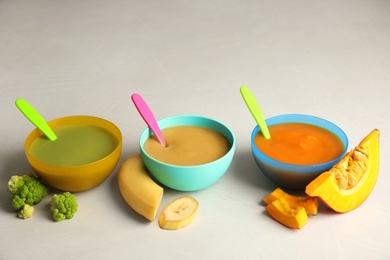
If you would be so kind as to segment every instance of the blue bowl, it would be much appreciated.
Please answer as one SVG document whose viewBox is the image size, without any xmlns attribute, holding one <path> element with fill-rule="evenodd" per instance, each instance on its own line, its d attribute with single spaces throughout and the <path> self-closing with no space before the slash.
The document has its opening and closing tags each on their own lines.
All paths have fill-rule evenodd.
<svg viewBox="0 0 390 260">
<path fill-rule="evenodd" d="M 190 115 L 182 115 L 180 116 L 174 116 L 163 119 L 157 122 L 161 130 L 162 129 L 177 126 L 196 126 L 209 128 L 218 132 L 225 136 L 231 145 L 230 150 L 222 157 L 212 162 L 204 164 L 192 166 L 181 166 L 169 164 L 159 161 L 147 154 L 143 147 L 145 142 L 153 133 L 147 127 L 142 133 L 139 140 L 139 144 L 142 158 L 145 165 L 153 177 L 162 184 L 173 189 L 183 191 L 193 191 L 205 188 L 213 184 L 224 175 L 231 163 L 234 155 L 235 147 L 235 138 L 233 132 L 225 125 L 215 120 L 205 117 Z"/>
<path fill-rule="evenodd" d="M 271 158 L 258 149 L 254 142 L 254 137 L 261 131 L 257 125 L 253 130 L 251 136 L 251 149 L 256 163 L 262 173 L 275 184 L 282 187 L 291 189 L 302 190 L 313 180 L 323 172 L 328 170 L 335 164 L 341 160 L 346 153 L 348 148 L 348 139 L 344 131 L 334 124 L 321 118 L 309 115 L 299 114 L 287 114 L 283 115 L 280 115 L 266 119 L 266 122 L 268 126 L 284 123 L 304 123 L 314 125 L 326 129 L 336 135 L 341 141 L 344 147 L 343 152 L 336 158 L 330 161 L 321 164 L 305 165 L 298 165 L 281 162 Z"/>
</svg>

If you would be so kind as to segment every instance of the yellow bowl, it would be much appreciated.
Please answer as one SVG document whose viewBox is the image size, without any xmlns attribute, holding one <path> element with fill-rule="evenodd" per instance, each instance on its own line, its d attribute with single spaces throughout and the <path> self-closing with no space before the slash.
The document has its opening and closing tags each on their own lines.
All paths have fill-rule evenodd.
<svg viewBox="0 0 390 260">
<path fill-rule="evenodd" d="M 76 192 L 90 189 L 98 185 L 106 179 L 114 170 L 119 160 L 122 149 L 122 135 L 120 131 L 113 123 L 101 118 L 89 116 L 70 116 L 66 117 L 60 118 L 47 122 L 53 130 L 54 129 L 64 126 L 75 125 L 87 125 L 101 128 L 112 134 L 115 139 L 117 144 L 115 149 L 107 156 L 97 161 L 79 166 L 58 166 L 45 163 L 33 157 L 29 151 L 31 144 L 39 137 L 43 136 L 42 132 L 38 129 L 33 130 L 28 136 L 25 142 L 24 147 L 25 152 L 28 161 L 35 173 L 49 185 L 55 188 L 65 191 L 71 191 Z"/>
</svg>

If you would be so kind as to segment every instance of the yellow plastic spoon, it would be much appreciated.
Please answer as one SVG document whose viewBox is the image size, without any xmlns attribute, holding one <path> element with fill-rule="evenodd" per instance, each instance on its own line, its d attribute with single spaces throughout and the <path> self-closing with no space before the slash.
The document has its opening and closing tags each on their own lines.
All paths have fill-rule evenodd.
<svg viewBox="0 0 390 260">
<path fill-rule="evenodd" d="M 15 101 L 15 104 L 19 109 L 31 123 L 32 123 L 39 129 L 40 129 L 49 140 L 53 141 L 57 139 L 57 137 L 51 128 L 44 119 L 28 102 L 21 98 L 20 98 Z"/>
<path fill-rule="evenodd" d="M 247 106 L 258 125 L 263 135 L 267 140 L 271 139 L 271 138 L 268 127 L 266 123 L 262 112 L 255 98 L 251 92 L 246 86 L 242 86 L 240 89 L 241 94 Z"/>
</svg>

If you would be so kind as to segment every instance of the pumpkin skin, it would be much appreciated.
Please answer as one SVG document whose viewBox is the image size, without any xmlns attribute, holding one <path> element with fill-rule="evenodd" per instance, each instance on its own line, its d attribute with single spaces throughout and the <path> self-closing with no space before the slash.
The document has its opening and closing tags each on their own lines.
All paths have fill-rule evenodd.
<svg viewBox="0 0 390 260">
<path fill-rule="evenodd" d="M 313 197 L 317 197 L 333 210 L 342 213 L 352 211 L 361 205 L 367 198 L 375 186 L 379 169 L 379 141 L 380 131 L 374 128 L 360 143 L 355 149 L 346 154 L 344 158 L 338 163 L 333 166 L 330 170 L 323 173 L 306 186 L 305 190 L 306 194 Z"/>
</svg>

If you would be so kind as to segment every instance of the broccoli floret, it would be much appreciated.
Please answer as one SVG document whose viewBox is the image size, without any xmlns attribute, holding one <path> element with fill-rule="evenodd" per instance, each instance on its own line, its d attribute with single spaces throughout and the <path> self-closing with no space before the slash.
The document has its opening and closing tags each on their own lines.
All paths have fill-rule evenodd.
<svg viewBox="0 0 390 260">
<path fill-rule="evenodd" d="M 20 211 L 19 209 L 18 215 L 17 213 L 18 218 L 25 219 L 29 218 L 33 215 L 34 211 L 34 207 L 27 204 L 26 203 Z"/>
<path fill-rule="evenodd" d="M 43 183 L 42 183 L 40 179 L 29 174 L 21 176 L 15 175 L 11 177 L 8 183 L 8 191 L 11 196 L 11 205 L 13 209 L 18 210 L 24 210 L 24 206 L 27 205 L 32 206 L 37 204 L 42 201 L 42 199 L 46 197 L 48 193 L 48 187 Z M 18 212 L 22 215 L 25 213 Z"/>
<path fill-rule="evenodd" d="M 78 209 L 78 204 L 75 196 L 69 192 L 66 192 L 58 196 L 57 194 L 53 196 L 50 202 L 54 220 L 56 221 L 60 221 L 66 219 L 71 219 L 77 211 Z"/>
</svg>

